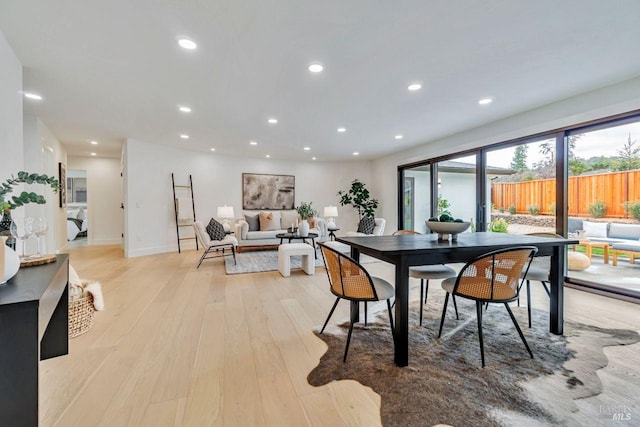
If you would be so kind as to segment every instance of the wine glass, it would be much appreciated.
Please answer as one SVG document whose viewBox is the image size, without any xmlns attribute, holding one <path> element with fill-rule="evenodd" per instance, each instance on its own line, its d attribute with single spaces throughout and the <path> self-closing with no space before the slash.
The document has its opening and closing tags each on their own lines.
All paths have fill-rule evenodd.
<svg viewBox="0 0 640 427">
<path fill-rule="evenodd" d="M 26 258 L 26 241 L 33 233 L 33 226 L 31 218 L 13 218 L 12 222 L 10 226 L 10 230 L 13 236 L 22 241 L 22 258 Z"/>
<path fill-rule="evenodd" d="M 48 229 L 48 224 L 46 218 L 42 217 L 39 217 L 35 220 L 33 229 L 37 239 L 37 256 L 39 257 L 43 256 L 46 251 L 46 239 L 43 244 L 41 249 L 41 237 L 46 236 Z"/>
</svg>

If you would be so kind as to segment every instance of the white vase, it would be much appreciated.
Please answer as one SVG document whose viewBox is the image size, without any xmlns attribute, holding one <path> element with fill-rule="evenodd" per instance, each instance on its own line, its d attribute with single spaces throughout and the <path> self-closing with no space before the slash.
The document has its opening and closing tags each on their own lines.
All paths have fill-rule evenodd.
<svg viewBox="0 0 640 427">
<path fill-rule="evenodd" d="M 2 276 L 0 278 L 0 285 L 4 284 L 15 275 L 18 271 L 20 267 L 20 260 L 18 254 L 12 249 L 4 244 L 4 238 L 1 243 L 2 247 L 0 250 L 4 252 L 2 259 L 3 263 L 4 263 L 3 268 L 0 268 L 0 272 L 2 272 Z"/>
<path fill-rule="evenodd" d="M 299 223 L 299 225 L 298 232 L 300 237 L 307 237 L 309 233 L 309 224 L 307 220 L 305 219 Z"/>
</svg>

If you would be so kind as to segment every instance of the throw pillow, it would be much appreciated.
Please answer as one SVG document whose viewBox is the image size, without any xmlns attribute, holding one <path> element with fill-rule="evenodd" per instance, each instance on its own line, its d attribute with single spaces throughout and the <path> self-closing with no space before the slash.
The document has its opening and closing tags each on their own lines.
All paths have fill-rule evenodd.
<svg viewBox="0 0 640 427">
<path fill-rule="evenodd" d="M 608 223 L 604 222 L 597 222 L 583 221 L 583 228 L 587 237 L 606 238 L 607 236 L 607 229 Z"/>
<path fill-rule="evenodd" d="M 259 231 L 260 229 L 259 215 L 251 216 L 245 214 L 244 217 L 249 226 L 248 231 Z"/>
<path fill-rule="evenodd" d="M 307 219 L 307 221 L 309 224 L 310 229 L 315 229 L 316 227 L 316 219 L 313 217 L 311 217 Z"/>
<path fill-rule="evenodd" d="M 361 220 L 358 226 L 357 232 L 360 232 L 366 234 L 373 234 L 373 231 L 375 227 L 375 218 L 366 216 L 361 219 Z"/>
<path fill-rule="evenodd" d="M 260 231 L 267 231 L 280 230 L 280 222 L 278 218 L 277 222 L 272 212 L 265 212 L 261 211 L 259 214 L 260 227 Z"/>
<path fill-rule="evenodd" d="M 209 223 L 206 228 L 206 230 L 212 241 L 213 240 L 218 240 L 216 241 L 223 240 L 226 236 L 226 232 L 225 234 L 224 226 L 219 222 L 212 217 Z"/>
</svg>

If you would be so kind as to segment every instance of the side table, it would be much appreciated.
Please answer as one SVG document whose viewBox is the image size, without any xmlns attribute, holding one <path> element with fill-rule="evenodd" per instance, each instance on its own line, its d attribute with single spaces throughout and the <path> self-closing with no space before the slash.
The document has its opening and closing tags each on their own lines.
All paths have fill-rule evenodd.
<svg viewBox="0 0 640 427">
<path fill-rule="evenodd" d="M 329 233 L 329 237 L 331 241 L 334 241 L 336 236 L 335 237 L 335 232 L 341 230 L 338 228 L 331 228 L 333 229 L 328 229 Z"/>
</svg>

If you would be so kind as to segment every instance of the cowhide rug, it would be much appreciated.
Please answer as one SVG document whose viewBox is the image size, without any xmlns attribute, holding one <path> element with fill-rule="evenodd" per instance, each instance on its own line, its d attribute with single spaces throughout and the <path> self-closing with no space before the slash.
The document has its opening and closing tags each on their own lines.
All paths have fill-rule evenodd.
<svg viewBox="0 0 640 427">
<path fill-rule="evenodd" d="M 384 426 L 432 426 L 440 423 L 456 426 L 490 426 L 510 424 L 509 420 L 519 420 L 516 424 L 563 424 L 563 420 L 539 403 L 544 400 L 568 408 L 574 407 L 573 400 L 599 394 L 603 388 L 596 371 L 608 363 L 602 347 L 637 343 L 640 339 L 636 331 L 605 329 L 566 321 L 564 337 L 548 333 L 548 312 L 533 309 L 533 327 L 528 329 L 526 308 L 511 305 L 534 355 L 534 359 L 530 358 L 503 305 L 491 304 L 483 316 L 486 368 L 481 367 L 474 301 L 458 299 L 461 320 L 456 320 L 451 301 L 441 340 L 436 338 L 444 296 L 430 295 L 422 328 L 418 324 L 418 301 L 410 304 L 409 367 L 399 368 L 393 362 L 393 343 L 385 308 L 366 329 L 362 324 L 355 325 L 347 362 L 342 362 L 348 323 L 326 328 L 324 335 L 316 334 L 329 345 L 318 366 L 308 375 L 308 382 L 314 386 L 321 386 L 332 381 L 351 379 L 371 388 L 381 396 L 381 419 Z M 536 381 L 545 381 L 544 392 L 544 399 L 536 399 Z"/>
</svg>

